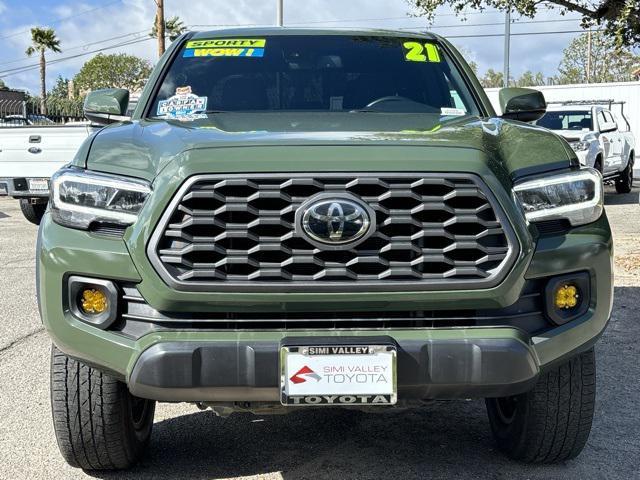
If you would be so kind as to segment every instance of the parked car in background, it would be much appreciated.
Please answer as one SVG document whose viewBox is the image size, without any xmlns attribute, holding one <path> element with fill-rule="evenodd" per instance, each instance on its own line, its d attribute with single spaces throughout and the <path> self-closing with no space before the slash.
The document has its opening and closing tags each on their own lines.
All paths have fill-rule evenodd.
<svg viewBox="0 0 640 480">
<path fill-rule="evenodd" d="M 27 126 L 32 124 L 26 117 L 19 115 L 9 115 L 0 119 L 0 127 L 14 127 Z"/>
<path fill-rule="evenodd" d="M 16 126 L 39 125 L 57 125 L 54 121 L 46 116 L 37 114 L 29 114 L 25 116 L 21 115 L 8 115 L 0 119 L 0 126 Z"/>
<path fill-rule="evenodd" d="M 88 124 L 70 125 L 56 125 L 45 117 L 39 118 L 8 116 L 0 125 L 0 196 L 11 196 L 19 200 L 21 209 L 26 219 L 35 224 L 39 224 L 49 199 L 49 179 L 54 172 L 71 161 L 82 143 L 94 129 Z M 41 122 L 47 125 L 34 126 L 34 122 Z"/>
<path fill-rule="evenodd" d="M 605 180 L 614 181 L 617 193 L 630 193 L 633 183 L 633 171 L 635 156 L 635 140 L 622 108 L 619 114 L 626 123 L 621 129 L 610 109 L 604 106 L 617 103 L 611 101 L 601 102 L 564 102 L 558 105 L 550 105 L 545 115 L 534 123 L 549 129 L 561 135 L 568 141 L 582 164 L 600 170 Z"/>
</svg>

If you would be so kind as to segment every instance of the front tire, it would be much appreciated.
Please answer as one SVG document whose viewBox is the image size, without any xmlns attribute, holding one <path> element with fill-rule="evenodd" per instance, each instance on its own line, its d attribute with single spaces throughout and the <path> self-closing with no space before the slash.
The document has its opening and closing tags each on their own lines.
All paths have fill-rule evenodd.
<svg viewBox="0 0 640 480">
<path fill-rule="evenodd" d="M 627 165 L 616 180 L 615 182 L 615 186 L 617 193 L 622 194 L 631 192 L 633 185 L 633 174 L 634 160 L 632 156 L 631 156 L 628 161 Z"/>
<path fill-rule="evenodd" d="M 70 358 L 53 346 L 51 357 L 51 399 L 54 428 L 59 448 L 63 457 L 71 466 L 89 470 L 104 470 L 125 469 L 134 465 L 142 456 L 150 438 L 155 408 L 155 401 L 139 399 L 130 394 L 125 384 L 102 372 Z"/>
<path fill-rule="evenodd" d="M 30 222 L 36 225 L 39 225 L 45 213 L 47 205 L 46 203 L 31 203 L 31 199 L 19 199 L 20 207 L 24 217 Z"/>
<path fill-rule="evenodd" d="M 602 162 L 601 157 L 602 156 L 598 155 L 594 163 L 594 167 L 593 168 L 603 174 Z"/>
<path fill-rule="evenodd" d="M 586 443 L 592 426 L 595 398 L 595 357 L 593 348 L 574 357 L 564 364 L 541 375 L 534 389 L 527 393 L 511 397 L 495 398 L 486 400 L 487 409 L 492 432 L 499 449 L 511 458 L 530 463 L 553 463 L 568 460 L 579 455 Z"/>
</svg>

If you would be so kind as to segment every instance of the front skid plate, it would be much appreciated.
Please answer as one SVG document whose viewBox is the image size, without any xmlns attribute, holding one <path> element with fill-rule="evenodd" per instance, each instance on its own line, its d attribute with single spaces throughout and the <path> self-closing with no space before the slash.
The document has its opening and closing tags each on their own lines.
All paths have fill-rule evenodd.
<svg viewBox="0 0 640 480">
<path fill-rule="evenodd" d="M 373 395 L 366 401 L 373 402 L 377 394 L 394 395 L 397 391 L 397 399 L 470 398 L 507 396 L 525 392 L 533 386 L 539 373 L 539 368 L 534 350 L 518 330 L 507 328 L 495 329 L 467 329 L 433 330 L 423 337 L 403 338 L 400 331 L 397 337 L 382 335 L 337 337 L 321 336 L 302 336 L 268 340 L 166 341 L 150 346 L 140 354 L 128 379 L 129 390 L 136 396 L 163 401 L 216 402 L 282 402 L 282 373 L 280 356 L 285 347 L 361 346 L 395 347 L 395 390 L 361 392 L 362 395 Z M 347 398 L 338 401 L 350 404 L 360 400 Z M 340 391 L 326 391 L 328 395 L 342 396 Z M 317 404 L 323 401 L 315 398 L 311 402 Z M 352 391 L 343 394 L 352 397 Z"/>
</svg>

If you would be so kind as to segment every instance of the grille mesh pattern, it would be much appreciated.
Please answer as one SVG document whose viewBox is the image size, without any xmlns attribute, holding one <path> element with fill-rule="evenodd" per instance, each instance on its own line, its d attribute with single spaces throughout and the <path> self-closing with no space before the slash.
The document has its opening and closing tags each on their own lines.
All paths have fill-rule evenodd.
<svg viewBox="0 0 640 480">
<path fill-rule="evenodd" d="M 231 177 L 198 176 L 183 187 L 160 223 L 150 245 L 150 256 L 165 278 L 183 285 L 259 284 L 266 285 L 284 284 L 293 285 L 300 282 L 354 284 L 362 282 L 388 284 L 407 282 L 450 285 L 459 281 L 480 283 L 496 276 L 504 270 L 510 256 L 510 239 L 507 229 L 489 200 L 486 189 L 475 176 L 422 174 L 412 176 L 385 174 L 376 175 L 330 174 L 284 178 L 271 176 Z M 366 240 L 352 249 L 337 251 L 319 249 L 295 233 L 295 214 L 298 207 L 314 195 L 329 192 L 338 195 L 350 192 L 376 211 L 375 232 Z"/>
</svg>

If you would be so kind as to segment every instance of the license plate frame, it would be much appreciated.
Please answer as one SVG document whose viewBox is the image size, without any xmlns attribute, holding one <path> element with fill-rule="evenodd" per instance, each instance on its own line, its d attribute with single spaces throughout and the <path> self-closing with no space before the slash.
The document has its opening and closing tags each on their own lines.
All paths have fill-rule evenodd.
<svg viewBox="0 0 640 480">
<path fill-rule="evenodd" d="M 49 190 L 49 180 L 45 178 L 35 178 L 33 179 L 28 179 L 28 186 L 30 191 L 36 191 L 41 192 Z"/>
<path fill-rule="evenodd" d="M 397 403 L 397 349 L 395 345 L 387 344 L 345 344 L 323 345 L 288 345 L 280 347 L 280 397 L 282 405 L 290 406 L 393 405 Z M 320 370 L 318 374 L 314 369 Z"/>
</svg>

